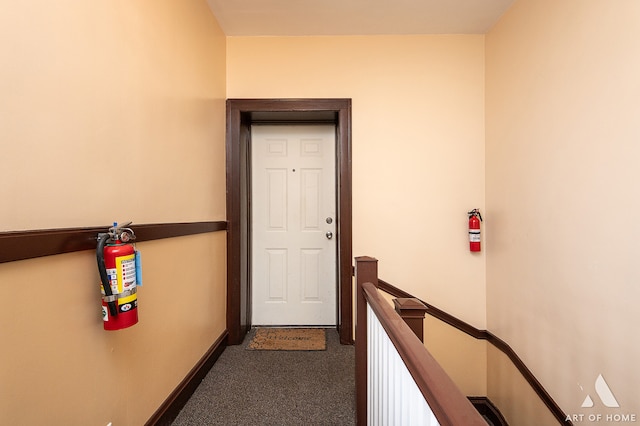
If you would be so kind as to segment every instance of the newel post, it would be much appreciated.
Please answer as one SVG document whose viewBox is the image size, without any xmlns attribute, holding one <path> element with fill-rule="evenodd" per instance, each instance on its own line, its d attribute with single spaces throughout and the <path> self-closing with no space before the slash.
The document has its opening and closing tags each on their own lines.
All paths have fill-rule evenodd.
<svg viewBox="0 0 640 426">
<path fill-rule="evenodd" d="M 428 308 L 417 298 L 398 298 L 393 300 L 394 306 L 397 313 L 402 317 L 404 321 L 422 342 L 424 342 L 424 322 L 425 314 Z"/>
<path fill-rule="evenodd" d="M 367 425 L 367 316 L 366 301 L 362 285 L 368 282 L 373 283 L 377 288 L 378 284 L 378 272 L 377 259 L 365 256 L 355 258 L 356 298 L 355 356 L 356 390 L 356 425 Z"/>
</svg>

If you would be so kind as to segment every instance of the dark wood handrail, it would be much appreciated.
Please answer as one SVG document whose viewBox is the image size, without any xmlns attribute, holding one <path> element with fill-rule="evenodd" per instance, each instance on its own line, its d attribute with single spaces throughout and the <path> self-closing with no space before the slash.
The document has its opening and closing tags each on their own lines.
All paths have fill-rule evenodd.
<svg viewBox="0 0 640 426">
<path fill-rule="evenodd" d="M 378 292 L 377 288 L 371 283 L 363 283 L 363 289 L 365 298 L 385 330 L 438 421 L 443 426 L 449 425 L 486 426 L 485 422 L 473 406 L 398 314 L 394 311 Z"/>
</svg>

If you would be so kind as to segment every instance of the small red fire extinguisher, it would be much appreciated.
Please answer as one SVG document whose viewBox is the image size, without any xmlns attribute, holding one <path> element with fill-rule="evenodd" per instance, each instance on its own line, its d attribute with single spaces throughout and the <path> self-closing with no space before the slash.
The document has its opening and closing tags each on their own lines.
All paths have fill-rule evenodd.
<svg viewBox="0 0 640 426">
<path fill-rule="evenodd" d="M 99 233 L 96 254 L 99 274 L 101 280 L 103 325 L 105 330 L 117 330 L 129 327 L 138 322 L 137 301 L 137 276 L 139 272 L 137 258 L 139 254 L 133 245 L 128 242 L 136 239 L 133 231 L 128 227 L 130 223 L 118 226 L 116 222 L 107 233 Z"/>
<path fill-rule="evenodd" d="M 478 209 L 473 210 L 468 212 L 469 220 L 469 236 L 470 252 L 481 252 L 481 239 L 480 222 L 482 221 L 482 217 Z"/>
</svg>

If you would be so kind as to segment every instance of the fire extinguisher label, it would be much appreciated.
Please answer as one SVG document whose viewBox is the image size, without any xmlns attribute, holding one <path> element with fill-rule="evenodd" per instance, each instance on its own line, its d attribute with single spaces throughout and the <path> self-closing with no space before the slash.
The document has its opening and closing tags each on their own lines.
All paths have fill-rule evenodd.
<svg viewBox="0 0 640 426">
<path fill-rule="evenodd" d="M 480 242 L 481 240 L 481 236 L 480 231 L 469 231 L 469 241 L 472 242 Z"/>
<path fill-rule="evenodd" d="M 137 299 L 135 299 L 131 301 L 130 302 L 121 304 L 118 308 L 120 313 L 124 313 L 136 308 L 137 308 Z"/>
<path fill-rule="evenodd" d="M 108 276 L 112 294 L 116 294 L 119 293 L 118 287 L 118 283 L 117 270 L 114 268 L 107 268 L 106 270 L 107 276 Z M 101 290 L 103 297 L 105 294 L 104 289 L 103 289 L 101 285 Z"/>
<path fill-rule="evenodd" d="M 131 290 L 136 287 L 136 278 L 135 255 L 131 254 L 126 256 L 116 257 L 116 265 L 118 284 L 118 292 L 121 293 L 121 292 Z"/>
</svg>

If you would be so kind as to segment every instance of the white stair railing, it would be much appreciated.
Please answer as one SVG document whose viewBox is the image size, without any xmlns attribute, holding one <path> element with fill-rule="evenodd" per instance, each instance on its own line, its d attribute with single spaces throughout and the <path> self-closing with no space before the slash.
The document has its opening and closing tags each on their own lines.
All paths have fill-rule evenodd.
<svg viewBox="0 0 640 426">
<path fill-rule="evenodd" d="M 367 381 L 367 401 L 368 413 L 367 417 L 369 425 L 417 425 L 430 426 L 439 425 L 435 416 L 412 377 L 410 373 L 371 307 L 368 304 L 367 309 L 368 338 L 367 347 L 367 364 L 368 368 Z"/>
</svg>

